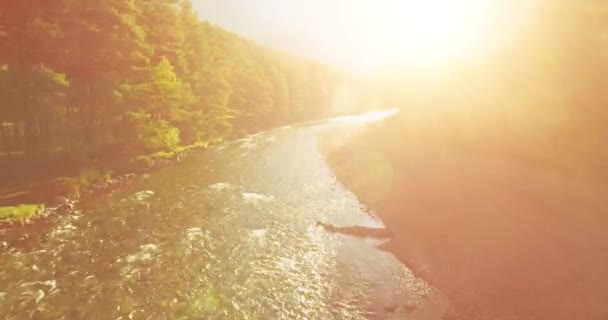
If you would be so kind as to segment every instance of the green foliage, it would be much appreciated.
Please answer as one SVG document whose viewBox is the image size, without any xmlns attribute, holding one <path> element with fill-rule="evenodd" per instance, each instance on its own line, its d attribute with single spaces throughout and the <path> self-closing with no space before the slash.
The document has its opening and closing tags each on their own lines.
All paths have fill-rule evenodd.
<svg viewBox="0 0 608 320">
<path fill-rule="evenodd" d="M 138 168 L 149 168 L 153 167 L 156 163 L 156 161 L 150 156 L 140 156 L 135 159 L 134 164 Z"/>
<path fill-rule="evenodd" d="M 65 154 L 90 161 L 128 157 L 173 150 L 181 144 L 206 143 L 288 122 L 320 116 L 322 108 L 331 102 L 322 91 L 338 84 L 335 76 L 322 67 L 288 57 L 260 46 L 198 19 L 189 0 L 165 0 L 143 1 L 126 0 L 90 1 L 59 0 L 52 3 L 40 0 L 0 2 L 0 152 L 16 154 L 22 152 L 50 156 Z M 326 88 L 318 88 L 321 82 Z"/>
<path fill-rule="evenodd" d="M 44 209 L 44 205 L 17 205 L 19 206 L 5 207 L 0 207 L 0 222 L 5 221 L 24 221 L 41 213 Z"/>
<path fill-rule="evenodd" d="M 62 184 L 62 191 L 65 195 L 66 196 L 70 198 L 79 198 L 84 188 L 84 187 L 81 181 L 81 180 L 80 176 L 79 178 L 67 178 L 63 179 Z"/>
<path fill-rule="evenodd" d="M 147 153 L 165 150 L 171 150 L 177 147 L 180 143 L 179 130 L 176 128 L 170 125 L 170 123 L 164 120 L 156 120 L 152 119 L 152 116 L 146 113 L 138 112 L 140 113 L 130 113 L 131 120 L 135 127 L 136 136 L 135 137 L 134 145 L 143 151 Z"/>
<path fill-rule="evenodd" d="M 138 168 L 150 168 L 154 167 L 157 163 L 163 163 L 167 161 L 172 161 L 176 159 L 180 156 L 192 151 L 197 150 L 204 149 L 208 147 L 209 143 L 203 142 L 196 142 L 198 143 L 183 146 L 179 146 L 171 151 L 163 151 L 157 152 L 147 155 L 138 156 L 132 163 Z"/>
<path fill-rule="evenodd" d="M 92 185 L 99 183 L 111 182 L 113 173 L 109 171 L 90 168 L 85 168 L 80 170 L 77 176 L 73 178 L 58 178 L 54 184 L 56 186 L 53 188 L 63 195 L 70 198 L 77 198 L 81 196 L 81 192 Z"/>
</svg>

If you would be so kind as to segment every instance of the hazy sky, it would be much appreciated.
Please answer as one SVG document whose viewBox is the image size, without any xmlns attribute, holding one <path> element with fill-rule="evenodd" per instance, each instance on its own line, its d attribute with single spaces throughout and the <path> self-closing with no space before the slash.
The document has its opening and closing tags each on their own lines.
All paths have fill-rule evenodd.
<svg viewBox="0 0 608 320">
<path fill-rule="evenodd" d="M 378 67 L 400 63 L 410 63 L 436 65 L 483 50 L 492 40 L 504 38 L 506 32 L 499 33 L 495 31 L 505 26 L 513 25 L 530 15 L 522 14 L 527 11 L 522 4 L 531 3 L 538 0 L 336 0 L 194 0 L 200 18 L 204 19 L 261 43 L 284 51 L 356 71 L 369 71 Z"/>
<path fill-rule="evenodd" d="M 344 31 L 353 28 L 343 24 L 347 21 L 352 21 L 352 0 L 308 0 L 302 1 L 280 0 L 193 0 L 201 18 L 208 20 L 225 28 L 252 39 L 262 44 L 310 58 L 323 60 L 326 62 L 344 65 L 349 63 L 342 60 L 344 51 L 348 49 L 348 41 L 344 41 Z M 342 11 L 348 18 L 341 21 L 339 15 Z"/>
</svg>

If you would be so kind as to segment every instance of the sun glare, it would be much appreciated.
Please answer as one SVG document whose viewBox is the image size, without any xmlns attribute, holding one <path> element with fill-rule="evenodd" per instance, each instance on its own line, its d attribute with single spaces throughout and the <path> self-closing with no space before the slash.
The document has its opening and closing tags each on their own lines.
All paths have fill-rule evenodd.
<svg viewBox="0 0 608 320">
<path fill-rule="evenodd" d="M 385 0 L 383 1 L 364 1 L 358 9 L 359 11 L 355 18 L 360 29 L 359 36 L 363 35 L 366 48 L 359 51 L 351 59 L 356 60 L 355 68 L 362 72 L 372 71 L 380 67 L 403 65 L 428 68 L 439 67 L 484 51 L 491 46 L 493 41 L 500 36 L 495 19 L 499 16 L 503 17 L 515 7 L 511 4 L 521 1 L 514 1 L 505 6 L 506 1 L 478 0 Z"/>
</svg>

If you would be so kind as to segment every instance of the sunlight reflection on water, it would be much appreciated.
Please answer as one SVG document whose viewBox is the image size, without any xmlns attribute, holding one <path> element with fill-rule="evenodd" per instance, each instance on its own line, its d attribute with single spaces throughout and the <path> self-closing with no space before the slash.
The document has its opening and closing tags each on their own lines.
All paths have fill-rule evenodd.
<svg viewBox="0 0 608 320">
<path fill-rule="evenodd" d="M 376 122 L 390 117 L 399 113 L 399 108 L 394 108 L 389 110 L 379 110 L 371 111 L 367 113 L 358 115 L 353 115 L 341 117 L 336 118 L 331 121 L 332 123 L 345 124 L 360 124 Z"/>
<path fill-rule="evenodd" d="M 153 173 L 146 179 L 135 181 L 112 194 L 81 203 L 78 212 L 57 219 L 41 242 L 19 252 L 0 251 L 0 319 L 96 319 L 102 313 L 106 319 L 418 319 L 440 319 L 436 317 L 415 316 L 416 310 L 443 310 L 444 302 L 421 301 L 432 288 L 417 278 L 392 256 L 376 249 L 377 242 L 328 233 L 316 223 L 321 222 L 339 226 L 362 225 L 377 227 L 383 225 L 363 210 L 354 195 L 338 184 L 319 151 L 313 127 L 272 132 L 272 140 L 262 133 L 240 142 L 257 145 L 245 161 L 238 159 L 242 151 L 237 143 L 187 159 L 178 165 Z M 335 121 L 368 122 L 392 115 L 396 111 L 382 111 Z"/>
</svg>

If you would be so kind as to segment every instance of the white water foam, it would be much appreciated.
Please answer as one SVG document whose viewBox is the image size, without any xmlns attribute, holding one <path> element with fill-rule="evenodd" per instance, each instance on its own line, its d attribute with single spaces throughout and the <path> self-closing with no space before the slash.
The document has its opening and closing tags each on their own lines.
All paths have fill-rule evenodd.
<svg viewBox="0 0 608 320">
<path fill-rule="evenodd" d="M 73 234 L 73 232 L 78 229 L 77 228 L 76 226 L 68 222 L 68 223 L 63 224 L 56 227 L 51 233 L 51 237 L 55 239 L 60 236 L 64 236 Z"/>
<path fill-rule="evenodd" d="M 140 202 L 145 201 L 151 198 L 155 195 L 155 192 L 150 190 L 146 190 L 144 191 L 138 192 L 136 193 L 131 197 L 132 199 Z"/>
<path fill-rule="evenodd" d="M 234 186 L 231 184 L 221 182 L 223 183 L 217 183 L 209 186 L 208 188 L 217 191 L 222 191 L 232 189 Z"/>
<path fill-rule="evenodd" d="M 243 199 L 248 202 L 269 202 L 274 200 L 274 197 L 272 196 L 255 193 L 242 193 Z"/>
<path fill-rule="evenodd" d="M 139 262 L 148 262 L 152 260 L 152 255 L 158 251 L 158 245 L 154 244 L 147 244 L 140 246 L 140 250 L 136 253 L 128 256 L 127 255 L 126 260 L 128 263 Z"/>
<path fill-rule="evenodd" d="M 243 142 L 239 147 L 239 148 L 247 150 L 251 150 L 256 148 L 258 145 L 257 143 L 249 141 L 245 142 Z"/>
<path fill-rule="evenodd" d="M 204 234 L 201 228 L 195 227 L 197 228 L 191 228 L 186 230 L 186 235 L 189 241 L 192 241 L 199 238 L 204 236 Z"/>
<path fill-rule="evenodd" d="M 266 229 L 257 229 L 259 230 L 255 230 L 251 231 L 251 236 L 259 239 L 264 238 L 268 232 L 268 230 Z"/>
<path fill-rule="evenodd" d="M 295 271 L 297 268 L 297 264 L 295 260 L 288 258 L 284 257 L 280 257 L 276 262 L 276 265 L 278 269 L 285 271 Z"/>
<path fill-rule="evenodd" d="M 47 281 L 42 281 L 28 282 L 24 283 L 19 286 L 21 288 L 26 288 L 35 287 L 21 293 L 21 300 L 34 300 L 36 304 L 40 303 L 47 295 L 56 295 L 59 291 L 57 288 L 57 280 L 49 280 Z M 41 289 L 40 286 L 47 287 L 46 291 Z M 0 299 L 4 298 L 4 296 L 0 294 Z"/>
</svg>

